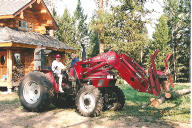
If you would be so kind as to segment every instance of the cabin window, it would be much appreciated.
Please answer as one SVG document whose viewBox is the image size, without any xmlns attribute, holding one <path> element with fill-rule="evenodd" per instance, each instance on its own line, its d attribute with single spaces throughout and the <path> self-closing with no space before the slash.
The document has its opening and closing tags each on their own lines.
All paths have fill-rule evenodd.
<svg viewBox="0 0 192 128">
<path fill-rule="evenodd" d="M 4 65 L 5 63 L 5 56 L 3 54 L 0 59 L 1 59 L 1 65 Z"/>
<path fill-rule="evenodd" d="M 28 27 L 27 26 L 27 22 L 25 21 L 23 21 L 23 31 L 27 31 Z"/>
<path fill-rule="evenodd" d="M 18 21 L 18 29 L 21 30 L 22 30 L 22 22 L 20 21 Z"/>
<path fill-rule="evenodd" d="M 21 57 L 20 53 L 14 53 L 14 61 L 15 65 L 19 65 L 21 61 Z"/>
<path fill-rule="evenodd" d="M 18 23 L 18 30 L 27 31 L 32 31 L 33 24 L 22 20 L 19 20 Z"/>
</svg>

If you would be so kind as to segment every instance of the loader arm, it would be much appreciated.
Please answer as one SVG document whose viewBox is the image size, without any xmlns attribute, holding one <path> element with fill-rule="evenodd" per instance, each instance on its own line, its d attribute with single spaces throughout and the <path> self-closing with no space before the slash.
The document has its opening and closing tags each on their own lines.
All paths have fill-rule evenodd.
<svg viewBox="0 0 192 128">
<path fill-rule="evenodd" d="M 157 96 L 159 95 L 161 90 L 160 91 L 160 86 L 158 77 L 156 68 L 155 64 L 155 60 L 157 55 L 159 51 L 160 50 L 156 50 L 156 53 L 155 51 L 154 55 L 151 56 L 151 64 L 149 68 L 148 69 L 149 76 L 150 86 L 150 91 L 153 91 L 151 93 Z"/>
<path fill-rule="evenodd" d="M 159 51 L 158 49 L 151 57 L 151 64 L 149 68 L 149 74 L 147 75 L 144 69 L 134 60 L 127 56 L 128 55 L 122 54 L 120 55 L 121 61 L 117 67 L 115 65 L 114 68 L 119 71 L 121 77 L 125 80 L 136 90 L 140 92 L 146 92 L 154 95 L 157 96 L 159 95 L 161 90 L 160 91 L 160 86 L 157 74 L 157 72 L 155 64 L 155 60 L 157 55 Z"/>
<path fill-rule="evenodd" d="M 105 77 L 104 73 L 113 69 L 117 70 L 120 77 L 121 77 L 131 85 L 136 91 L 149 93 L 157 96 L 158 95 L 160 94 L 160 90 L 159 83 L 157 76 L 156 68 L 155 66 L 155 62 L 154 62 L 158 52 L 158 50 L 157 50 L 154 55 L 151 56 L 151 65 L 149 69 L 149 75 L 147 75 L 147 74 L 143 68 L 134 60 L 127 56 L 128 55 L 122 54 L 118 55 L 118 54 L 112 51 L 110 51 L 101 55 L 88 59 L 75 63 L 75 67 L 74 68 L 78 79 L 88 79 L 93 74 L 100 73 L 101 77 L 99 78 Z"/>
</svg>

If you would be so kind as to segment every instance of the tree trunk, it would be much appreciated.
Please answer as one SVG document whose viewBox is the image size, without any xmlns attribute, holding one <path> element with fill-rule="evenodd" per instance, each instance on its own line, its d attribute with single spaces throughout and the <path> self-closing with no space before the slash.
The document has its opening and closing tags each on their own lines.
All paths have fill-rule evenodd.
<svg viewBox="0 0 192 128">
<path fill-rule="evenodd" d="M 176 46 L 174 46 L 173 60 L 174 68 L 174 82 L 178 81 L 177 80 L 177 72 L 176 69 L 177 71 L 176 66 L 177 62 L 176 57 Z"/>
<path fill-rule="evenodd" d="M 142 64 L 143 60 L 142 62 L 143 56 L 143 49 L 141 49 L 141 59 L 140 61 Z"/>
<path fill-rule="evenodd" d="M 104 44 L 103 35 L 104 37 L 103 33 L 104 25 L 104 21 L 102 21 L 101 24 L 102 24 L 100 29 L 99 38 L 99 51 L 100 55 L 102 53 L 104 53 Z M 99 11 L 100 13 L 99 14 L 101 18 L 101 14 L 103 13 L 103 0 L 99 0 Z"/>
<path fill-rule="evenodd" d="M 81 47 L 82 45 L 82 51 L 83 49 L 82 54 L 82 60 L 85 60 L 86 58 L 86 50 L 85 45 L 82 44 Z"/>
<path fill-rule="evenodd" d="M 104 44 L 102 39 L 99 39 L 99 51 L 100 55 L 102 53 L 104 53 Z"/>
</svg>

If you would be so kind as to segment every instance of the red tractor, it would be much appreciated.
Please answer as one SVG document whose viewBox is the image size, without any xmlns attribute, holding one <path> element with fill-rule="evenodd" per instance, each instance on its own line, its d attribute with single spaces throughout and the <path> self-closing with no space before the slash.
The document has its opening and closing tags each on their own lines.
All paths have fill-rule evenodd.
<svg viewBox="0 0 192 128">
<path fill-rule="evenodd" d="M 115 85 L 117 78 L 114 72 L 115 70 L 119 75 L 119 76 L 125 80 L 136 90 L 140 92 L 144 92 L 152 94 L 156 96 L 160 94 L 161 90 L 159 82 L 159 79 L 166 78 L 170 79 L 171 84 L 173 84 L 170 74 L 171 73 L 167 73 L 168 69 L 168 62 L 170 55 L 165 59 L 165 71 L 157 71 L 155 65 L 155 59 L 158 53 L 158 49 L 151 57 L 151 64 L 148 70 L 148 75 L 145 71 L 137 62 L 126 55 L 122 54 L 118 55 L 116 52 L 110 51 L 101 55 L 75 63 L 74 68 L 71 68 L 74 79 L 69 79 L 69 74 L 63 72 L 63 87 L 64 93 L 59 93 L 58 88 L 58 79 L 51 70 L 45 70 L 35 71 L 28 74 L 24 77 L 20 84 L 19 91 L 19 95 L 20 101 L 24 108 L 30 111 L 40 111 L 44 109 L 51 103 L 58 105 L 70 104 L 74 104 L 81 115 L 86 116 L 98 116 L 102 110 L 118 110 L 122 109 L 125 103 L 125 97 L 123 91 L 119 87 Z"/>
</svg>

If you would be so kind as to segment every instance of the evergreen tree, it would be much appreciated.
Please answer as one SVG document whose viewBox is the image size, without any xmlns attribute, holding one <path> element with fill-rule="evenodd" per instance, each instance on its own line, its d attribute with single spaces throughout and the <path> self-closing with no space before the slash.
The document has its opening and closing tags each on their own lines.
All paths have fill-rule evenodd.
<svg viewBox="0 0 192 128">
<path fill-rule="evenodd" d="M 170 39 L 168 24 L 168 19 L 166 15 L 162 15 L 159 20 L 159 22 L 156 26 L 155 29 L 155 33 L 153 35 L 153 39 L 155 40 L 151 41 L 151 42 L 148 48 L 148 54 L 149 56 L 147 57 L 148 61 L 149 64 L 150 62 L 150 55 L 154 53 L 155 50 L 159 49 L 159 52 L 156 60 L 156 64 L 157 68 L 164 67 L 164 61 L 163 61 L 170 52 L 171 54 L 171 49 L 168 43 L 169 43 Z"/>
<path fill-rule="evenodd" d="M 76 21 L 76 41 L 81 45 L 82 51 L 82 60 L 86 59 L 86 50 L 89 46 L 89 41 L 88 26 L 86 22 L 87 16 L 88 15 L 85 15 L 83 10 L 81 6 L 81 2 L 82 1 L 78 0 L 78 2 L 76 10 L 74 14 L 74 17 Z"/>
<path fill-rule="evenodd" d="M 99 53 L 99 37 L 98 33 L 94 30 L 93 29 L 90 33 L 90 37 L 89 35 L 90 39 L 90 43 L 92 44 L 92 49 L 91 49 L 89 57 L 93 57 L 98 55 Z"/>
<path fill-rule="evenodd" d="M 63 15 L 61 17 L 57 17 L 58 30 L 55 33 L 55 37 L 59 40 L 72 47 L 76 49 L 78 55 L 80 52 L 78 51 L 81 51 L 81 47 L 77 42 L 75 37 L 76 35 L 75 21 L 73 17 L 71 17 L 67 9 L 65 9 Z M 70 59 L 69 61 L 70 55 L 66 54 L 66 64 L 69 65 L 71 61 Z"/>
<path fill-rule="evenodd" d="M 168 24 L 170 31 L 171 39 L 170 43 L 173 53 L 174 53 L 173 58 L 174 68 L 173 66 L 174 72 L 174 77 L 175 81 L 189 81 L 189 69 L 190 49 L 190 33 L 191 11 L 190 13 L 191 4 L 189 0 L 184 0 L 186 1 L 180 0 L 165 0 L 165 4 L 166 6 L 164 10 L 165 14 L 169 15 Z"/>
<path fill-rule="evenodd" d="M 81 48 L 79 47 L 81 46 L 77 45 L 75 37 L 76 31 L 74 26 L 74 22 L 72 18 L 70 17 L 70 13 L 69 15 L 67 8 L 66 10 L 65 8 L 63 16 L 58 20 L 58 28 L 59 28 L 57 32 L 55 34 L 58 39 L 63 42 L 67 44 L 72 47 L 76 48 L 77 50 Z"/>
<path fill-rule="evenodd" d="M 145 48 L 147 40 L 147 35 L 145 25 L 146 21 L 142 19 L 142 18 L 146 12 L 145 11 L 143 6 L 144 4 L 142 1 L 138 0 L 120 0 L 121 4 L 118 6 L 112 8 L 112 13 L 105 13 L 104 36 L 104 42 L 107 47 L 112 46 L 114 50 L 121 53 L 123 52 L 127 54 L 136 60 L 141 63 L 143 58 L 143 49 Z"/>
</svg>

